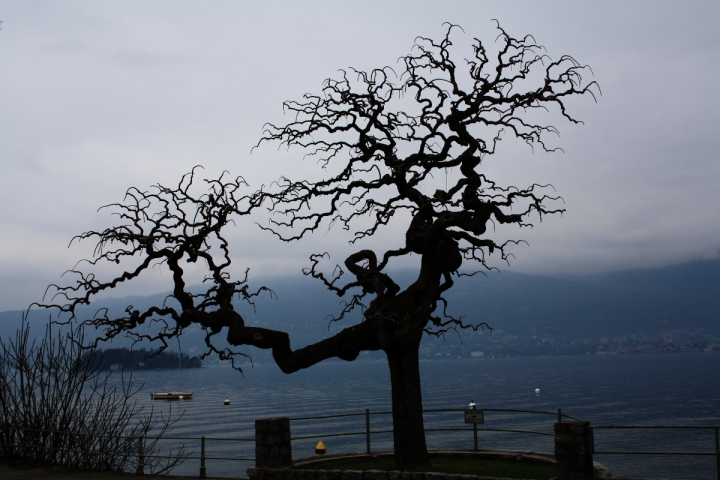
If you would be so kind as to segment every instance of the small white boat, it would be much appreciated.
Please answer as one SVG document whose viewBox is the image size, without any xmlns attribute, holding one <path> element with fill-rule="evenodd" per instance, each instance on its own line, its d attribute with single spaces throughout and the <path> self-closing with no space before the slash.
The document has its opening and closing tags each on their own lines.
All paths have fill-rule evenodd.
<svg viewBox="0 0 720 480">
<path fill-rule="evenodd" d="M 188 400 L 192 398 L 193 394 L 192 392 L 174 392 L 160 392 L 151 394 L 152 400 Z"/>
<path fill-rule="evenodd" d="M 165 392 L 151 393 L 151 398 L 154 400 L 188 400 L 192 399 L 193 394 L 192 392 L 176 391 L 169 391 Z M 178 343 L 178 362 L 179 384 L 181 389 L 182 359 L 182 353 L 180 343 L 180 339 L 178 335 L 177 339 Z"/>
</svg>

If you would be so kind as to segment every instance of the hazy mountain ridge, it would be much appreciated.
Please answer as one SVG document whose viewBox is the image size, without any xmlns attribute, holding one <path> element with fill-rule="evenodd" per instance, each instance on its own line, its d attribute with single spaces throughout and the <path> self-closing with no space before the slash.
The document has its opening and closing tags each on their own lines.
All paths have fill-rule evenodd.
<svg viewBox="0 0 720 480">
<path fill-rule="evenodd" d="M 619 290 L 656 295 L 681 300 L 685 303 L 692 303 L 712 308 L 720 312 L 720 259 L 713 260 L 700 260 L 659 268 L 626 270 L 582 276 L 565 276 L 560 278 L 585 284 Z"/>
<path fill-rule="evenodd" d="M 422 343 L 428 357 L 450 349 L 468 355 L 474 349 L 493 351 L 503 345 L 515 352 L 533 347 L 536 354 L 558 350 L 560 345 L 572 345 L 580 351 L 610 338 L 653 338 L 697 334 L 720 336 L 720 259 L 693 262 L 656 269 L 623 271 L 591 276 L 554 278 L 503 271 L 457 279 L 455 286 L 446 293 L 449 313 L 470 323 L 487 322 L 493 329 L 492 334 L 477 334 L 466 330 L 446 335 L 446 340 L 429 337 Z M 294 349 L 312 343 L 358 321 L 359 313 L 343 322 L 330 323 L 330 316 L 340 314 L 342 299 L 324 288 L 320 282 L 308 277 L 287 277 L 276 279 L 251 279 L 251 288 L 264 284 L 273 289 L 277 296 L 261 295 L 254 307 L 241 301 L 237 307 L 249 325 L 261 325 L 289 331 Z M 142 308 L 164 302 L 167 293 L 149 296 L 104 299 L 97 304 L 107 307 L 111 314 L 121 314 L 129 304 Z M 204 335 L 198 326 L 192 326 L 183 333 L 182 346 L 183 352 L 200 353 L 204 347 Z M 7 338 L 18 326 L 21 312 L 0 312 L 0 337 Z M 46 324 L 47 313 L 32 311 L 31 324 Z M 413 272 L 404 271 L 394 274 L 400 284 L 411 282 Z M 129 340 L 117 339 L 103 348 L 129 346 Z M 267 353 L 245 349 L 256 358 L 267 358 Z M 84 310 L 91 316 L 98 307 Z"/>
</svg>

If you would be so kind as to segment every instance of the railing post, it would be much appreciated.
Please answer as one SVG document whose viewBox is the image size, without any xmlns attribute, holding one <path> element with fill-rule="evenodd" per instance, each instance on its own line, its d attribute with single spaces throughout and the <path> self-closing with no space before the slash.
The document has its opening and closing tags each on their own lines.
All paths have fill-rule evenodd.
<svg viewBox="0 0 720 480">
<path fill-rule="evenodd" d="M 562 409 L 560 408 L 558 408 L 558 417 L 557 421 L 560 422 L 562 422 Z"/>
<path fill-rule="evenodd" d="M 371 449 L 370 428 L 370 412 L 369 408 L 365 408 L 366 432 L 366 453 L 369 454 L 371 453 Z"/>
<path fill-rule="evenodd" d="M 141 434 L 138 438 L 138 463 L 136 471 L 136 475 L 144 475 L 144 465 L 145 467 L 144 459 L 143 438 Z"/>
<path fill-rule="evenodd" d="M 205 451 L 205 436 L 201 436 L 201 444 L 200 461 L 200 465 L 199 478 L 203 479 L 206 478 Z"/>
<path fill-rule="evenodd" d="M 720 426 L 716 425 L 714 429 L 715 439 L 715 444 L 716 464 L 717 476 L 718 480 L 720 480 Z"/>
<path fill-rule="evenodd" d="M 81 445 L 82 465 L 84 469 L 89 469 L 90 467 L 88 448 L 88 436 L 84 433 L 80 433 Z"/>
<path fill-rule="evenodd" d="M 477 427 L 477 423 L 473 423 L 474 443 L 474 451 L 477 452 L 478 450 L 478 446 Z"/>
</svg>

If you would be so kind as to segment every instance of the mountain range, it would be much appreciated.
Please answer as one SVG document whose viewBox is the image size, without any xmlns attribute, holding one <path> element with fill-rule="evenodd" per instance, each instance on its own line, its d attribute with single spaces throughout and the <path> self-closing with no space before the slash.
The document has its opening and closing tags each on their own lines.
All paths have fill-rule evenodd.
<svg viewBox="0 0 720 480">
<path fill-rule="evenodd" d="M 479 334 L 466 330 L 446 335 L 444 340 L 428 336 L 422 345 L 430 357 L 455 346 L 468 354 L 474 349 L 491 347 L 487 341 L 524 342 L 532 338 L 557 344 L 599 342 L 614 338 L 638 337 L 659 338 L 670 335 L 675 337 L 700 333 L 712 337 L 720 337 L 720 259 L 693 262 L 653 269 L 618 271 L 594 275 L 551 277 L 503 271 L 459 278 L 445 296 L 448 302 L 448 313 L 469 323 L 486 322 L 492 329 Z M 294 349 L 315 342 L 359 321 L 359 315 L 341 322 L 331 322 L 330 317 L 341 312 L 341 300 L 312 278 L 300 276 L 251 280 L 253 286 L 265 284 L 275 292 L 276 298 L 261 296 L 254 307 L 242 302 L 237 307 L 247 322 L 289 332 Z M 85 313 L 92 313 L 100 306 L 108 307 L 111 314 L 121 314 L 130 303 L 140 309 L 163 302 L 167 294 L 104 299 Z M 200 353 L 204 346 L 204 333 L 196 326 L 190 326 L 182 335 L 182 350 L 191 354 Z M 13 335 L 19 325 L 22 311 L 0 311 L 0 337 L 4 340 Z M 32 310 L 29 319 L 34 329 L 47 323 L 48 312 Z M 406 286 L 412 279 L 412 271 L 399 271 L 392 276 Z M 117 339 L 103 348 L 117 348 L 131 345 L 128 339 Z M 267 358 L 266 354 L 249 352 L 256 358 Z"/>
</svg>

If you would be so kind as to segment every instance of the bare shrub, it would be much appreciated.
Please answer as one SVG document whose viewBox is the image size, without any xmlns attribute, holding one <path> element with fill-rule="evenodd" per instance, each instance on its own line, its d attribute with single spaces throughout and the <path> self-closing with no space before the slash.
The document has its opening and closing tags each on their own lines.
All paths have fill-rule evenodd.
<svg viewBox="0 0 720 480">
<path fill-rule="evenodd" d="M 136 471 L 140 466 L 150 473 L 165 473 L 184 461 L 187 456 L 183 446 L 167 452 L 168 459 L 155 458 L 162 455 L 158 444 L 159 438 L 182 416 L 158 415 L 151 409 L 146 415 L 134 397 L 141 388 L 133 388 L 132 377 L 117 387 L 109 384 L 109 374 L 102 373 L 101 358 L 93 352 L 83 355 L 81 331 L 67 334 L 53 333 L 50 324 L 39 341 L 29 339 L 29 324 L 24 320 L 14 339 L 0 341 L 0 461 L 25 462 L 109 471 Z"/>
</svg>

